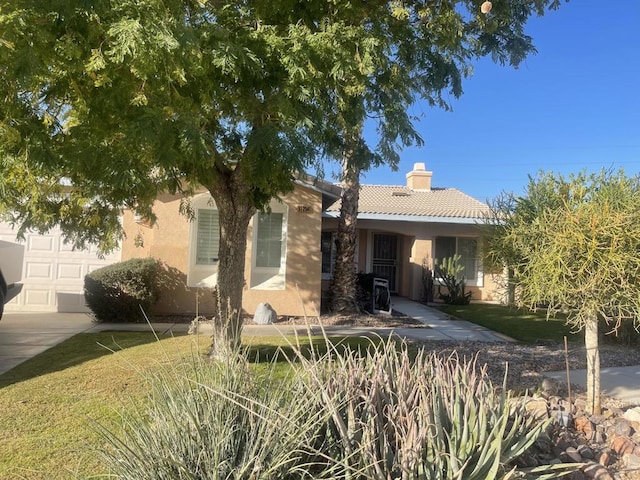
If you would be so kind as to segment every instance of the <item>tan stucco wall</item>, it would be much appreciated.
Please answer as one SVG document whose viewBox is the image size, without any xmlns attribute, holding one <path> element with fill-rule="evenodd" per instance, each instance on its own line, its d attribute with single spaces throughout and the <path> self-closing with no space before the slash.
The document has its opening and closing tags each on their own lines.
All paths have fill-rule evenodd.
<svg viewBox="0 0 640 480">
<path fill-rule="evenodd" d="M 248 314 L 253 314 L 258 303 L 268 301 L 280 315 L 303 315 L 303 306 L 312 314 L 315 304 L 319 310 L 320 297 L 321 265 L 320 240 L 321 224 L 321 194 L 297 185 L 296 190 L 282 199 L 288 207 L 286 283 L 284 290 L 258 290 L 250 288 L 251 258 L 253 232 L 251 224 L 249 229 L 245 271 L 246 286 L 243 293 L 243 307 Z M 126 236 L 122 248 L 122 259 L 152 257 L 161 261 L 166 265 L 169 275 L 165 282 L 161 299 L 154 308 L 155 314 L 211 314 L 214 309 L 213 298 L 209 289 L 190 288 L 186 286 L 189 252 L 190 221 L 179 212 L 181 195 L 162 195 L 154 204 L 154 210 L 157 220 L 153 226 L 136 224 L 132 212 L 126 212 L 123 219 Z"/>
<path fill-rule="evenodd" d="M 251 267 L 251 256 L 253 236 L 253 223 L 249 227 L 246 262 L 247 282 L 243 296 L 243 304 L 246 311 L 252 314 L 260 302 L 269 302 L 279 315 L 302 316 L 306 310 L 307 315 L 313 315 L 320 310 L 321 266 L 320 240 L 321 236 L 321 195 L 313 190 L 300 187 L 283 199 L 288 206 L 287 245 L 287 257 L 284 290 L 260 290 L 251 288 L 249 274 Z"/>
</svg>

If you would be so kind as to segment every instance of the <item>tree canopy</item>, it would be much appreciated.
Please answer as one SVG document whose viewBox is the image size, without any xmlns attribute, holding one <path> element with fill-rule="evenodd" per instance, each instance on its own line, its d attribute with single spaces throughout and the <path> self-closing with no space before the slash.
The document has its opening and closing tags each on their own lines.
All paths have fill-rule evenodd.
<svg viewBox="0 0 640 480">
<path fill-rule="evenodd" d="M 580 173 L 566 177 L 549 173 L 542 173 L 530 179 L 525 195 L 504 194 L 494 205 L 494 213 L 488 233 L 485 249 L 494 264 L 501 264 L 512 271 L 519 302 L 532 309 L 543 306 L 550 317 L 561 311 L 567 314 L 568 321 L 580 329 L 584 328 L 588 362 L 590 406 L 592 410 L 600 410 L 599 393 L 598 320 L 603 319 L 609 322 L 612 329 L 622 321 L 638 321 L 640 315 L 640 177 L 628 177 L 622 172 L 602 171 L 596 174 Z"/>
<path fill-rule="evenodd" d="M 95 241 L 105 250 L 114 248 L 123 231 L 117 217 L 123 207 L 153 219 L 152 205 L 159 192 L 186 192 L 203 185 L 212 195 L 220 212 L 221 234 L 218 277 L 224 311 L 240 312 L 247 225 L 254 212 L 265 207 L 271 198 L 293 189 L 292 175 L 313 165 L 322 157 L 340 158 L 352 145 L 353 133 L 369 117 L 378 125 L 379 140 L 375 146 L 357 142 L 356 157 L 365 166 L 378 162 L 397 163 L 399 147 L 419 140 L 406 108 L 420 97 L 433 105 L 446 106 L 443 92 L 462 93 L 461 79 L 470 72 L 470 59 L 487 54 L 499 62 L 516 65 L 534 49 L 523 28 L 528 17 L 558 5 L 560 0 L 522 0 L 497 3 L 489 14 L 481 13 L 480 1 L 452 0 L 440 2 L 251 0 L 231 3 L 212 0 L 51 0 L 0 0 L 0 175 L 3 208 L 22 229 L 46 230 L 57 223 L 76 246 Z M 240 328 L 236 320 L 228 333 L 235 338 Z"/>
</svg>

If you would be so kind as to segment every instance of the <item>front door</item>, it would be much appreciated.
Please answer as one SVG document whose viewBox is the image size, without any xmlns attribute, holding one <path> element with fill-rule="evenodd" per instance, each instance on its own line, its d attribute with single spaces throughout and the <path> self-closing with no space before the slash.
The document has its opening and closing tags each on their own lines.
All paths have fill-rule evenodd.
<svg viewBox="0 0 640 480">
<path fill-rule="evenodd" d="M 397 278 L 398 246 L 398 236 L 386 234 L 373 234 L 372 272 L 389 281 L 389 289 L 391 293 L 397 293 Z"/>
</svg>

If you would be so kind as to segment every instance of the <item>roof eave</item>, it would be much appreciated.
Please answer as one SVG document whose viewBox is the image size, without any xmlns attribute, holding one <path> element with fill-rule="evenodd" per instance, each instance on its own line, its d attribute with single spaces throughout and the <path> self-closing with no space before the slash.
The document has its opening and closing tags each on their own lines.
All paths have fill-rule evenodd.
<svg viewBox="0 0 640 480">
<path fill-rule="evenodd" d="M 440 223 L 459 224 L 474 225 L 485 222 L 485 217 L 465 217 L 445 216 L 423 215 L 400 215 L 364 213 L 358 213 L 358 220 L 398 221 L 420 223 Z M 323 211 L 323 217 L 328 218 L 339 218 L 340 214 L 338 211 Z"/>
</svg>

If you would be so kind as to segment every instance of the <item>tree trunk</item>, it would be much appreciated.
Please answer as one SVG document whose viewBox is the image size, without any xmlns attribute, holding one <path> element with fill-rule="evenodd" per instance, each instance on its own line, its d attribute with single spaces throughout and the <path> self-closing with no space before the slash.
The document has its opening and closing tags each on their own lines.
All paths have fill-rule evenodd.
<svg viewBox="0 0 640 480">
<path fill-rule="evenodd" d="M 354 268 L 357 237 L 356 231 L 360 184 L 360 169 L 353 160 L 358 143 L 353 141 L 353 147 L 345 152 L 343 160 L 343 171 L 340 215 L 336 240 L 336 256 L 333 274 L 333 281 L 330 288 L 331 302 L 331 311 L 338 313 L 356 313 L 360 311 L 357 300 L 356 273 Z"/>
<path fill-rule="evenodd" d="M 594 415 L 601 415 L 600 390 L 600 362 L 598 342 L 598 320 L 596 315 L 592 315 L 587 320 L 585 326 L 585 343 L 587 359 L 587 402 L 586 409 L 587 413 Z"/>
<path fill-rule="evenodd" d="M 216 291 L 218 305 L 217 314 L 214 318 L 214 332 L 209 356 L 221 358 L 240 345 L 243 321 L 242 314 L 242 299 L 245 282 L 245 264 L 248 223 L 256 211 L 246 185 L 239 170 L 235 169 L 219 174 L 216 179 L 208 188 L 215 201 L 219 213 L 220 235 L 218 274 Z"/>
<path fill-rule="evenodd" d="M 508 268 L 507 273 L 507 306 L 514 306 L 516 302 L 516 284 L 514 276 L 514 272 L 513 268 Z"/>
</svg>

